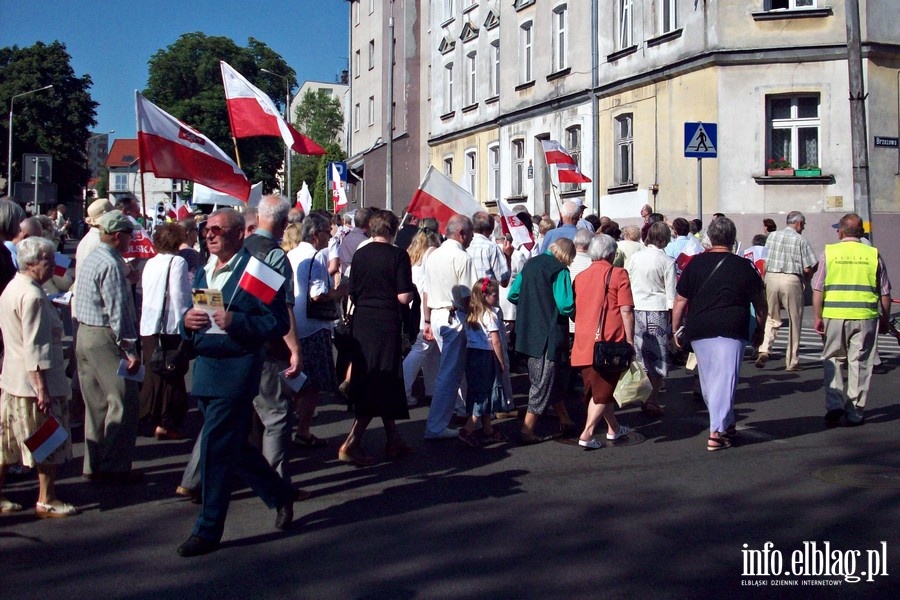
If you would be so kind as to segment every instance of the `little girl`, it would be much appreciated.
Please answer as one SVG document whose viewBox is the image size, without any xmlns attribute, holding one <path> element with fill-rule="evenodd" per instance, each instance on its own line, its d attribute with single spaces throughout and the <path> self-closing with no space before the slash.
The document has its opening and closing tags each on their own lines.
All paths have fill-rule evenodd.
<svg viewBox="0 0 900 600">
<path fill-rule="evenodd" d="M 466 377 L 468 388 L 466 407 L 469 420 L 459 433 L 460 441 L 471 447 L 479 447 L 480 443 L 475 434 L 480 419 L 484 443 L 503 442 L 507 439 L 500 431 L 493 428 L 491 422 L 491 415 L 501 408 L 491 405 L 492 392 L 496 381 L 506 368 L 499 331 L 500 323 L 497 306 L 499 289 L 497 281 L 484 278 L 473 286 L 467 318 L 466 336 L 467 341 Z"/>
</svg>

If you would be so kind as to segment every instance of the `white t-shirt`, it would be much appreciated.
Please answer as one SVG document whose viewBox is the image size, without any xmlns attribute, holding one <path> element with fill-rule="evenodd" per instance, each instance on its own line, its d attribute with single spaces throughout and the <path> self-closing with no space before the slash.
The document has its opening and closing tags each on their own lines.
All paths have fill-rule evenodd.
<svg viewBox="0 0 900 600">
<path fill-rule="evenodd" d="M 468 349 L 493 350 L 489 337 L 490 332 L 499 332 L 499 323 L 498 310 L 495 306 L 490 312 L 485 312 L 481 319 L 480 326 L 474 329 L 466 322 L 465 327 Z"/>
</svg>

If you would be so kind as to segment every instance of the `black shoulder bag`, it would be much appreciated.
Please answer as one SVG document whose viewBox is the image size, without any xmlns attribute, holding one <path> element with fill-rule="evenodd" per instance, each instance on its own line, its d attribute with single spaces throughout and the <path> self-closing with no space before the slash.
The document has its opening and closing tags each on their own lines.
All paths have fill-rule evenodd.
<svg viewBox="0 0 900 600">
<path fill-rule="evenodd" d="M 176 348 L 166 348 L 163 341 L 165 320 L 167 316 L 167 307 L 169 283 L 169 278 L 173 257 L 170 261 L 166 271 L 162 309 L 157 328 L 157 344 L 152 353 L 149 366 L 154 373 L 162 377 L 184 376 L 188 370 L 190 358 L 190 346 L 183 338 Z"/>
<path fill-rule="evenodd" d="M 596 371 L 606 374 L 620 374 L 629 369 L 635 354 L 633 346 L 627 342 L 619 342 L 605 341 L 601 339 L 604 328 L 608 306 L 608 295 L 612 272 L 611 267 L 606 277 L 604 299 L 597 331 L 595 337 L 592 366 Z"/>
</svg>

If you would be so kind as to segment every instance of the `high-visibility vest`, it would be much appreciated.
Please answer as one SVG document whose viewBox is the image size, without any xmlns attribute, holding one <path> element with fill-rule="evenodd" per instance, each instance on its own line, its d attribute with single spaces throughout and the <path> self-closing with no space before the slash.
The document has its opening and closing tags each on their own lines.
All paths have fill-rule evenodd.
<svg viewBox="0 0 900 600">
<path fill-rule="evenodd" d="M 879 291 L 877 285 L 878 250 L 862 243 L 854 242 L 843 242 L 827 245 L 825 251 L 826 273 L 824 286 L 823 319 L 865 320 L 878 318 Z"/>
</svg>

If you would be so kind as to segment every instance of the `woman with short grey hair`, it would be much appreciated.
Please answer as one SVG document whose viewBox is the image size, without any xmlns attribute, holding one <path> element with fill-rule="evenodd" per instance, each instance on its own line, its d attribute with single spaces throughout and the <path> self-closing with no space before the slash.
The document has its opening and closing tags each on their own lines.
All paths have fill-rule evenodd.
<svg viewBox="0 0 900 600">
<path fill-rule="evenodd" d="M 66 377 L 62 343 L 63 327 L 57 311 L 41 288 L 54 272 L 56 244 L 44 238 L 32 237 L 21 241 L 17 246 L 19 271 L 0 296 L 0 324 L 6 345 L 0 377 L 0 431 L 0 490 L 10 466 L 19 462 L 38 471 L 39 493 L 34 514 L 39 518 L 58 518 L 77 514 L 78 510 L 73 505 L 60 501 L 55 494 L 56 467 L 72 457 L 71 438 L 67 438 L 48 455 L 36 458 L 24 443 L 50 419 L 55 419 L 63 430 L 69 430 L 66 397 L 70 388 Z M 14 512 L 22 509 L 22 505 L 11 501 L 0 494 L 0 512 Z"/>
</svg>

